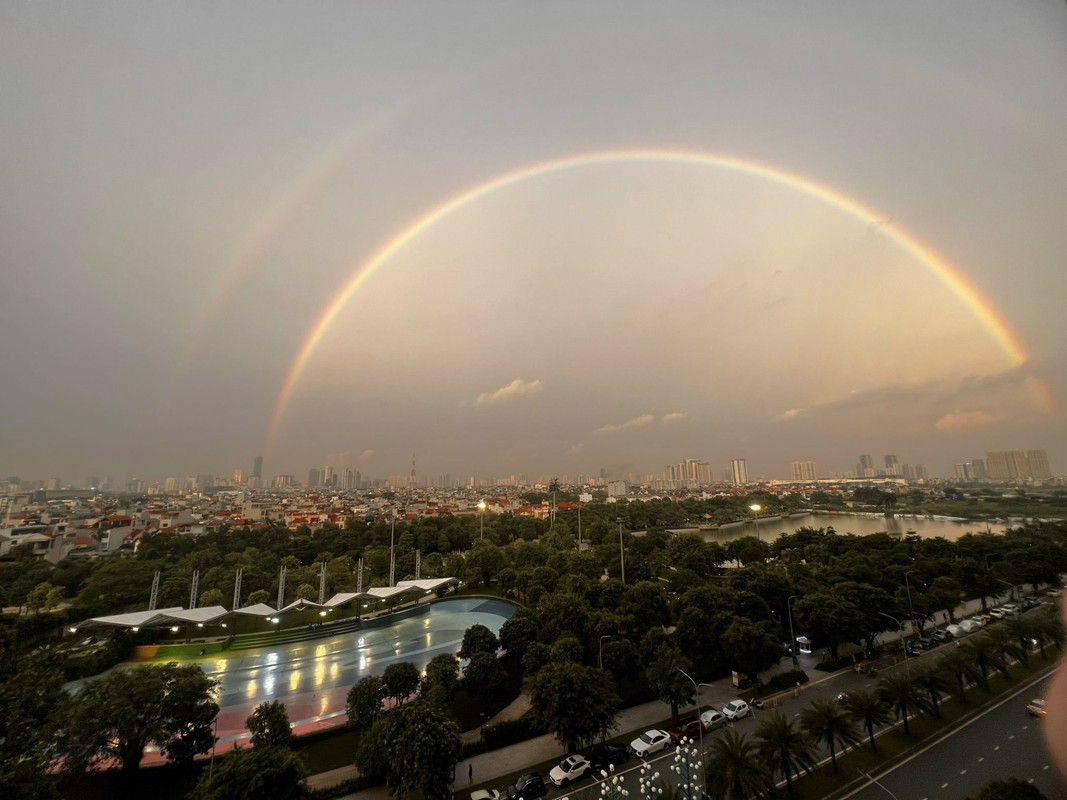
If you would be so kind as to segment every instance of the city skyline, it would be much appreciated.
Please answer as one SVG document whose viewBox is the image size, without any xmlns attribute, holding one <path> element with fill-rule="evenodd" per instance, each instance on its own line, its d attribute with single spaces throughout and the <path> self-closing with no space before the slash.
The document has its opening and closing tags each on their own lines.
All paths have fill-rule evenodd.
<svg viewBox="0 0 1067 800">
<path fill-rule="evenodd" d="M 150 478 L 93 475 L 81 481 L 65 481 L 58 477 L 10 476 L 6 478 L 8 492 L 19 490 L 12 481 L 17 477 L 20 484 L 51 490 L 66 488 L 116 488 L 135 483 L 143 490 L 154 487 L 169 494 L 203 485 L 244 487 L 253 489 L 320 488 L 353 489 L 390 487 L 449 488 L 547 484 L 556 478 L 570 484 L 604 485 L 612 481 L 623 481 L 677 488 L 719 484 L 742 486 L 770 482 L 782 483 L 823 481 L 900 479 L 905 481 L 950 480 L 1005 482 L 1043 481 L 1065 477 L 1050 466 L 1046 449 L 989 451 L 964 462 L 955 462 L 947 474 L 933 473 L 922 463 L 900 462 L 895 454 L 884 455 L 885 467 L 873 468 L 873 457 L 865 453 L 853 469 L 836 470 L 824 468 L 821 472 L 816 462 L 809 460 L 792 461 L 781 474 L 765 472 L 749 475 L 746 459 L 734 459 L 719 469 L 706 459 L 688 458 L 657 471 L 610 474 L 604 468 L 595 473 L 574 475 L 566 473 L 538 474 L 523 472 L 501 475 L 471 473 L 458 475 L 430 469 L 429 474 L 417 474 L 414 462 L 409 473 L 366 474 L 346 465 L 326 465 L 308 468 L 305 473 L 262 473 L 263 460 L 257 456 L 246 481 L 243 468 L 234 468 L 231 479 L 226 472 L 200 472 L 182 476 L 172 475 Z"/>
<path fill-rule="evenodd" d="M 645 3 L 351 5 L 267 8 L 239 0 L 222 8 L 150 6 L 131 16 L 127 4 L 104 0 L 89 7 L 8 2 L 0 31 L 5 107 L 0 255 L 3 260 L 0 474 L 80 482 L 86 476 L 294 475 L 327 465 L 379 476 L 408 474 L 413 448 L 428 475 L 650 474 L 696 456 L 718 477 L 741 459 L 749 476 L 790 477 L 794 462 L 812 462 L 821 476 L 855 469 L 860 454 L 924 465 L 931 476 L 951 477 L 988 452 L 1046 449 L 1053 472 L 1067 462 L 1067 323 L 1064 319 L 1067 183 L 1067 55 L 1063 8 L 1045 4 L 812 2 L 798 8 L 735 2 L 678 5 L 668 15 Z"/>
</svg>

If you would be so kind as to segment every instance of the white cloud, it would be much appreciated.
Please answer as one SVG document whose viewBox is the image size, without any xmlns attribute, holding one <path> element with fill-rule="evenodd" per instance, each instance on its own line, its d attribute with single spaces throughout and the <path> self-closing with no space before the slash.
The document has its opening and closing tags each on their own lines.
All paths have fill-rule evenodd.
<svg viewBox="0 0 1067 800">
<path fill-rule="evenodd" d="M 574 445 L 567 450 L 567 455 L 576 455 L 584 448 L 584 443 L 579 443 Z"/>
<path fill-rule="evenodd" d="M 688 417 L 688 413 L 680 412 L 670 412 L 662 416 L 661 421 L 662 423 L 667 424 L 684 420 Z"/>
<path fill-rule="evenodd" d="M 474 403 L 478 406 L 491 406 L 523 396 L 541 391 L 543 387 L 542 381 L 538 380 L 527 382 L 520 378 L 516 378 L 511 383 L 492 392 L 485 392 L 477 396 Z"/>
<path fill-rule="evenodd" d="M 798 409 L 790 409 L 776 416 L 771 420 L 774 422 L 780 422 L 792 419 L 798 416 L 802 411 Z"/>
<path fill-rule="evenodd" d="M 372 449 L 366 449 L 359 455 L 358 460 L 361 461 L 366 461 L 370 459 L 375 455 L 375 451 Z"/>
<path fill-rule="evenodd" d="M 611 434 L 621 430 L 627 429 L 644 427 L 653 423 L 657 420 L 653 414 L 644 414 L 619 425 L 613 425 L 609 424 L 595 430 L 594 435 L 600 435 Z"/>
</svg>

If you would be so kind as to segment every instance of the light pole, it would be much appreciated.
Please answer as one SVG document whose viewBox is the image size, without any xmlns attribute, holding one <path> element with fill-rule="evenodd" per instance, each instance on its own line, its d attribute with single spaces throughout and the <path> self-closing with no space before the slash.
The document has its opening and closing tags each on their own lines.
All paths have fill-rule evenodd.
<svg viewBox="0 0 1067 800">
<path fill-rule="evenodd" d="M 997 578 L 996 580 L 1001 583 L 1005 585 L 1009 586 L 1009 599 L 1014 599 L 1015 585 L 1010 583 L 1005 580 Z"/>
<path fill-rule="evenodd" d="M 582 540 L 581 517 L 581 505 L 579 504 L 577 509 L 578 519 L 578 551 L 580 554 L 582 547 Z"/>
<path fill-rule="evenodd" d="M 918 572 L 919 570 L 913 569 L 905 572 L 905 579 L 908 599 L 909 607 L 909 615 L 911 624 L 914 629 L 915 621 L 912 603 L 912 597 L 910 591 L 910 584 L 908 578 L 909 575 L 914 572 Z"/>
<path fill-rule="evenodd" d="M 787 597 L 787 612 L 789 623 L 790 635 L 791 639 L 790 644 L 790 652 L 795 670 L 799 667 L 798 658 L 796 652 L 796 640 L 793 627 L 793 620 L 791 612 L 791 601 L 801 596 L 797 595 Z"/>
<path fill-rule="evenodd" d="M 757 539 L 759 541 L 761 541 L 759 532 L 758 523 L 758 514 L 761 509 L 761 504 L 753 504 L 748 507 L 753 513 Z"/>
<path fill-rule="evenodd" d="M 598 657 L 598 667 L 603 670 L 602 655 L 603 640 L 614 638 L 610 635 L 602 635 L 599 640 Z"/>
<path fill-rule="evenodd" d="M 703 764 L 704 750 L 702 741 L 703 731 L 703 723 L 700 717 L 699 690 L 701 686 L 710 687 L 712 684 L 702 683 L 697 683 L 694 678 L 678 666 L 677 670 L 693 684 L 694 688 L 694 705 L 696 706 L 698 719 L 698 732 L 700 752 L 700 770 L 702 789 L 704 788 Z"/>
<path fill-rule="evenodd" d="M 902 622 L 893 616 L 883 612 L 878 612 L 878 614 L 892 620 L 898 624 L 900 635 L 900 641 L 902 649 L 904 653 L 904 661 L 907 672 L 910 678 L 910 664 L 909 662 L 907 648 L 904 641 L 904 630 Z"/>
<path fill-rule="evenodd" d="M 617 521 L 619 525 L 619 535 L 620 557 L 621 580 L 624 585 L 625 583 L 625 566 L 623 542 L 623 531 L 622 527 L 623 519 L 618 516 Z"/>
<path fill-rule="evenodd" d="M 478 507 L 480 511 L 480 524 L 479 539 L 482 539 L 484 532 L 484 516 L 486 508 L 486 504 L 484 499 L 478 502 Z"/>
</svg>

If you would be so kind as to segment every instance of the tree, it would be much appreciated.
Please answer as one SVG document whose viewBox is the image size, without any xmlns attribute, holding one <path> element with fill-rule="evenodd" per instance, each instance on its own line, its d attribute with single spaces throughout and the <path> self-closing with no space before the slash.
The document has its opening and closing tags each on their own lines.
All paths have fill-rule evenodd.
<svg viewBox="0 0 1067 800">
<path fill-rule="evenodd" d="M 500 643 L 496 635 L 486 626 L 476 623 L 465 631 L 458 655 L 460 659 L 471 659 L 475 653 L 486 653 L 494 655 L 500 647 Z"/>
<path fill-rule="evenodd" d="M 678 706 L 693 702 L 694 688 L 689 678 L 682 674 L 681 670 L 692 673 L 694 664 L 669 645 L 662 645 L 657 649 L 655 658 L 649 664 L 645 672 L 647 681 L 659 700 L 670 705 L 675 724 L 679 723 Z"/>
<path fill-rule="evenodd" d="M 816 763 L 815 751 L 809 739 L 792 720 L 779 711 L 775 711 L 769 716 L 764 716 L 756 730 L 755 739 L 760 757 L 785 779 L 789 796 L 793 797 L 793 774 L 802 769 L 810 774 Z"/>
<path fill-rule="evenodd" d="M 192 795 L 200 800 L 304 800 L 310 796 L 304 781 L 306 770 L 299 756 L 286 748 L 256 746 L 251 748 L 239 748 L 219 758 L 213 769 L 203 771 Z"/>
<path fill-rule="evenodd" d="M 382 704 L 387 694 L 387 687 L 380 676 L 369 675 L 357 682 L 349 691 L 347 697 L 347 708 L 349 725 L 364 730 L 369 729 L 377 720 L 382 712 Z"/>
<path fill-rule="evenodd" d="M 462 752 L 462 743 L 457 725 L 444 713 L 432 705 L 418 701 L 384 714 L 363 738 L 356 764 L 362 774 L 383 776 L 391 794 L 396 797 L 414 791 L 421 791 L 425 800 L 450 800 L 451 794 L 450 787 L 456 764 Z"/>
<path fill-rule="evenodd" d="M 436 656 L 426 665 L 425 674 L 420 691 L 422 696 L 440 705 L 444 705 L 450 702 L 458 685 L 459 663 L 455 656 L 450 653 L 443 653 Z"/>
<path fill-rule="evenodd" d="M 967 704 L 966 687 L 968 682 L 978 682 L 981 676 L 980 670 L 967 651 L 960 647 L 953 647 L 938 658 L 936 665 L 943 675 L 954 696 L 963 704 Z"/>
<path fill-rule="evenodd" d="M 220 606 L 225 598 L 221 590 L 217 588 L 213 588 L 202 592 L 198 601 L 198 606 L 202 608 L 213 606 Z"/>
<path fill-rule="evenodd" d="M 418 668 L 411 662 L 404 661 L 391 664 L 384 671 L 382 679 L 386 689 L 387 696 L 393 698 L 397 705 L 401 704 L 410 696 L 417 692 L 421 681 L 421 677 Z"/>
<path fill-rule="evenodd" d="M 507 620 L 501 625 L 499 640 L 500 646 L 507 650 L 508 654 L 513 656 L 520 662 L 528 646 L 538 640 L 540 626 L 536 619 L 529 612 L 519 609 Z"/>
<path fill-rule="evenodd" d="M 251 742 L 254 747 L 290 747 L 294 738 L 285 704 L 280 701 L 275 700 L 258 705 L 246 721 L 246 726 L 251 734 Z"/>
<path fill-rule="evenodd" d="M 610 683 L 603 671 L 572 662 L 565 662 L 557 664 L 548 663 L 529 681 L 527 689 L 535 720 L 544 728 L 553 732 L 557 739 L 567 752 L 572 752 L 584 745 L 606 737 L 614 728 L 620 700 L 611 689 Z"/>
<path fill-rule="evenodd" d="M 802 729 L 814 739 L 822 741 L 829 750 L 833 771 L 837 774 L 836 749 L 838 745 L 846 746 L 857 744 L 860 740 L 852 717 L 841 704 L 832 700 L 816 699 L 811 701 L 807 707 L 801 710 L 799 719 Z"/>
<path fill-rule="evenodd" d="M 905 735 L 910 737 L 909 716 L 909 711 L 913 709 L 927 710 L 927 703 L 924 695 L 908 673 L 898 671 L 884 676 L 879 679 L 876 690 L 879 696 L 891 707 L 897 709 L 897 717 L 902 720 Z"/>
<path fill-rule="evenodd" d="M 310 583 L 301 583 L 296 590 L 296 596 L 298 600 L 309 600 L 316 596 L 316 590 Z"/>
<path fill-rule="evenodd" d="M 782 648 L 775 623 L 767 620 L 754 622 L 739 616 L 732 622 L 723 635 L 722 642 L 723 649 L 732 656 L 739 670 L 755 683 L 760 672 L 766 671 L 779 662 L 782 654 Z"/>
<path fill-rule="evenodd" d="M 912 680 L 917 687 L 927 692 L 929 698 L 931 711 L 934 716 L 940 718 L 939 704 L 942 692 L 946 692 L 951 688 L 951 684 L 946 679 L 944 673 L 936 663 L 925 662 L 919 664 L 912 674 Z"/>
<path fill-rule="evenodd" d="M 893 717 L 885 700 L 877 692 L 860 689 L 850 692 L 845 705 L 847 710 L 855 723 L 862 726 L 867 732 L 872 751 L 877 753 L 878 749 L 875 737 L 875 728 L 891 723 Z"/>
<path fill-rule="evenodd" d="M 40 612 L 41 608 L 47 603 L 49 595 L 55 587 L 51 584 L 46 582 L 42 582 L 37 584 L 26 596 L 25 605 L 36 614 Z"/>
<path fill-rule="evenodd" d="M 722 735 L 712 739 L 705 762 L 705 787 L 709 796 L 723 800 L 748 800 L 753 797 L 771 796 L 775 790 L 774 781 L 753 740 L 731 728 L 724 731 Z"/>
<path fill-rule="evenodd" d="M 54 736 L 66 698 L 62 689 L 63 675 L 52 653 L 35 654 L 16 664 L 4 645 L 0 660 L 0 786 L 4 787 L 5 796 L 41 800 L 55 796 L 54 778 L 52 771 L 54 752 Z M 0 635 L 0 643 L 7 644 Z"/>
<path fill-rule="evenodd" d="M 170 761 L 180 763 L 190 762 L 195 755 L 209 752 L 215 741 L 212 724 L 220 708 L 212 697 L 218 681 L 207 678 L 198 666 L 163 665 L 116 670 L 88 684 L 80 694 L 70 698 L 66 724 L 60 735 L 60 746 L 65 768 L 71 771 L 82 771 L 108 759 L 117 759 L 125 771 L 137 770 L 147 744 L 155 743 Z"/>
<path fill-rule="evenodd" d="M 507 673 L 495 655 L 483 652 L 477 652 L 470 660 L 464 671 L 463 684 L 471 695 L 481 695 L 483 711 L 488 711 L 490 699 L 506 685 L 508 680 Z"/>
<path fill-rule="evenodd" d="M 264 603 L 264 604 L 269 602 L 271 598 L 270 594 L 267 590 L 259 589 L 250 593 L 247 599 L 248 606 L 254 605 Z"/>
<path fill-rule="evenodd" d="M 1035 787 L 1027 782 L 1017 778 L 1009 778 L 1007 779 L 995 780 L 984 786 L 974 800 L 1048 800 L 1047 796 Z"/>
</svg>

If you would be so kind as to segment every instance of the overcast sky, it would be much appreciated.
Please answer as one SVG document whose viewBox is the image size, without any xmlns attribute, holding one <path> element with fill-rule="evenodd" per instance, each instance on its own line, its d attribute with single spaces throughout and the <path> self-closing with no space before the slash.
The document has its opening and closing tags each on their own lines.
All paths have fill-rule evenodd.
<svg viewBox="0 0 1067 800">
<path fill-rule="evenodd" d="M 408 472 L 414 451 L 423 477 L 656 472 L 685 458 L 706 459 L 718 471 L 745 457 L 753 476 L 785 477 L 793 460 L 815 460 L 822 476 L 889 453 L 941 475 L 989 450 L 1046 448 L 1055 473 L 1066 474 L 1067 299 L 1067 6 L 1062 2 L 756 2 L 44 3 L 7 0 L 0 7 L 0 473 L 79 484 L 89 475 L 145 478 L 251 470 L 253 456 L 264 455 L 266 477 L 328 464 L 377 476 Z M 361 283 L 306 353 L 288 393 L 285 379 L 330 302 L 384 245 L 410 233 Z M 468 202 L 446 203 L 481 186 Z"/>
</svg>

